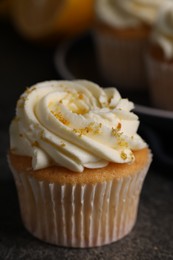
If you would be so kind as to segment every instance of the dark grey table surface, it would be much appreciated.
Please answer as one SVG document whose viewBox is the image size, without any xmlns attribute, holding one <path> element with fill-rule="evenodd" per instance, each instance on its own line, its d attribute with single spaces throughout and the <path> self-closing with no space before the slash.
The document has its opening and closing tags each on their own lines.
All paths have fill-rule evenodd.
<svg viewBox="0 0 173 260">
<path fill-rule="evenodd" d="M 173 259 L 173 179 L 172 177 L 173 169 L 165 169 L 165 165 L 157 167 L 154 163 L 151 167 L 144 184 L 141 196 L 137 222 L 131 233 L 125 238 L 115 243 L 103 247 L 88 249 L 72 249 L 53 246 L 40 241 L 35 238 L 28 233 L 23 226 L 21 221 L 16 191 L 12 176 L 8 167 L 6 156 L 9 144 L 8 128 L 15 111 L 15 105 L 19 95 L 26 87 L 43 80 L 59 79 L 60 77 L 54 67 L 53 58 L 56 47 L 47 47 L 34 44 L 26 40 L 19 36 L 11 25 L 5 21 L 0 21 L 0 87 L 1 91 L 0 100 L 0 206 L 0 260 L 8 259 L 17 260 L 21 259 L 26 260 L 39 259 L 43 260 L 66 259 L 88 259 L 99 260 L 104 259 L 131 260 L 144 259 L 148 260 L 153 259 Z"/>
</svg>

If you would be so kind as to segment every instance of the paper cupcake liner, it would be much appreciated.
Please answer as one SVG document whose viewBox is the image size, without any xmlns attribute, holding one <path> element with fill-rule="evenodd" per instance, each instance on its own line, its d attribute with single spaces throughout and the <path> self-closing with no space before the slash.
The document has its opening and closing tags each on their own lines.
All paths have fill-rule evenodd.
<svg viewBox="0 0 173 260">
<path fill-rule="evenodd" d="M 173 110 L 173 64 L 171 64 L 154 59 L 151 55 L 147 54 L 146 57 L 147 72 L 148 76 L 149 87 L 149 91 L 151 102 L 156 107 L 168 110 Z"/>
<path fill-rule="evenodd" d="M 53 183 L 49 183 L 45 181 L 39 181 L 25 173 L 19 173 L 11 166 L 15 181 L 18 193 L 22 218 L 26 229 L 36 237 L 47 242 L 61 246 L 72 247 L 90 247 L 99 246 L 116 241 L 129 233 L 135 224 L 137 213 L 139 197 L 143 182 L 149 166 L 147 166 L 136 175 L 101 183 L 91 184 L 66 184 L 62 185 Z"/>
<path fill-rule="evenodd" d="M 145 64 L 143 56 L 147 41 L 146 39 L 122 39 L 118 38 L 114 35 L 108 34 L 97 31 L 94 35 L 96 46 L 96 55 L 98 63 L 98 67 L 102 76 L 110 83 L 115 84 L 120 88 L 129 89 L 139 90 L 147 87 Z"/>
</svg>

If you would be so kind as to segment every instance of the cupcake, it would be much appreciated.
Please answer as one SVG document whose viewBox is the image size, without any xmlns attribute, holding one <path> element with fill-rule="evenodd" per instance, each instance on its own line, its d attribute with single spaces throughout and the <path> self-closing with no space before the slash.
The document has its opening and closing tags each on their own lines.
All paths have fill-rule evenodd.
<svg viewBox="0 0 173 260">
<path fill-rule="evenodd" d="M 91 247 L 104 245 L 118 240 L 127 235 L 133 227 L 136 220 L 141 188 L 151 162 L 151 153 L 146 143 L 137 133 L 139 122 L 138 118 L 132 111 L 133 103 L 121 97 L 116 88 L 103 88 L 89 81 L 81 80 L 74 81 L 50 81 L 37 84 L 28 89 L 22 94 L 17 103 L 16 116 L 10 125 L 10 149 L 8 155 L 9 164 L 13 174 L 17 189 L 23 223 L 27 230 L 36 237 L 46 242 L 61 246 L 72 247 Z"/>
<path fill-rule="evenodd" d="M 106 81 L 112 84 L 116 84 L 121 88 L 128 90 L 140 90 L 145 88 L 147 84 L 145 68 L 145 63 L 143 57 L 145 48 L 152 25 L 155 20 L 159 8 L 163 0 L 156 0 L 152 1 L 140 0 L 96 0 L 95 10 L 96 16 L 96 26 L 94 32 L 94 39 L 96 47 L 96 55 L 100 72 Z"/>
<path fill-rule="evenodd" d="M 147 58 L 146 56 L 147 67 L 149 86 L 149 90 L 151 102 L 155 107 L 167 110 L 173 111 L 173 2 L 170 0 L 165 1 L 158 15 L 158 18 L 154 26 L 152 31 L 149 45 L 147 51 Z"/>
</svg>

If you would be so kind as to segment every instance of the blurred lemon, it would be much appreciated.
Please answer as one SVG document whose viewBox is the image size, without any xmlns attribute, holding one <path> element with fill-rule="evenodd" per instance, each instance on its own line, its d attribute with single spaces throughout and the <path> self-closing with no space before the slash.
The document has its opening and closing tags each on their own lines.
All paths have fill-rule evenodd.
<svg viewBox="0 0 173 260">
<path fill-rule="evenodd" d="M 84 31 L 91 26 L 93 19 L 93 14 L 94 0 L 13 0 L 13 3 L 11 7 L 11 13 L 15 24 L 19 31 L 26 37 L 34 40 L 39 40 L 48 38 L 52 37 L 63 38 L 70 37 L 78 34 Z"/>
</svg>

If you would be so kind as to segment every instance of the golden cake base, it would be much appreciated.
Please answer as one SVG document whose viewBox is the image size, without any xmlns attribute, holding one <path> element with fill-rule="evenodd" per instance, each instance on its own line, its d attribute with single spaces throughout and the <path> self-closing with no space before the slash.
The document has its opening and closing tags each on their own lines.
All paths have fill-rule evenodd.
<svg viewBox="0 0 173 260">
<path fill-rule="evenodd" d="M 99 246 L 116 241 L 129 233 L 135 224 L 137 213 L 139 198 L 143 182 L 149 167 L 151 160 L 151 153 L 147 148 L 134 153 L 137 160 L 132 164 L 116 164 L 110 163 L 107 167 L 100 169 L 85 169 L 83 173 L 73 173 L 64 168 L 55 166 L 36 171 L 31 170 L 31 158 L 15 155 L 9 152 L 9 163 L 15 179 L 23 222 L 27 230 L 36 237 L 49 243 L 61 246 L 72 247 L 92 247 Z"/>
</svg>

